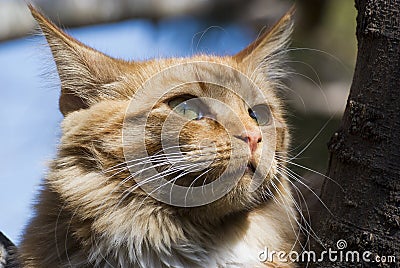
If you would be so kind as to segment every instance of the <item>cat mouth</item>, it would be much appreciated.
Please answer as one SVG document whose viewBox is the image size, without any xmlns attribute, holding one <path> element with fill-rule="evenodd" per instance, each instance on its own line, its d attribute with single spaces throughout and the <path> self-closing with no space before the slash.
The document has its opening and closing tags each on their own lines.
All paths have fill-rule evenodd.
<svg viewBox="0 0 400 268">
<path fill-rule="evenodd" d="M 250 162 L 248 162 L 246 169 L 246 173 L 253 174 L 255 173 L 256 169 L 256 167 Z"/>
</svg>

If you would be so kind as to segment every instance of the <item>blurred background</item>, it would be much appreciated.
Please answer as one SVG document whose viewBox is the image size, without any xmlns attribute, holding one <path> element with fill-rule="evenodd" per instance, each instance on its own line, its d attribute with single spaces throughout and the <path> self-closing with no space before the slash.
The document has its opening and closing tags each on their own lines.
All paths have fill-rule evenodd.
<svg viewBox="0 0 400 268">
<path fill-rule="evenodd" d="M 124 0 L 37 0 L 32 2 L 57 24 L 67 29 L 68 33 L 79 40 L 111 56 L 126 59 L 146 59 L 154 57 L 189 56 L 196 53 L 234 54 L 254 40 L 263 28 L 270 26 L 296 2 L 296 26 L 290 51 L 290 78 L 287 82 L 290 89 L 282 93 L 288 108 L 287 118 L 291 126 L 293 139 L 291 153 L 295 164 L 290 167 L 307 180 L 321 180 L 316 172 L 325 173 L 329 156 L 326 144 L 338 126 L 344 109 L 351 82 L 356 55 L 355 23 L 356 13 L 353 1 L 344 0 Z M 46 173 L 46 162 L 54 156 L 60 134 L 59 127 L 62 117 L 58 109 L 59 83 L 49 49 L 45 45 L 44 38 L 34 34 L 36 25 L 23 0 L 0 0 L 0 179 L 0 230 L 18 244 L 24 226 L 32 215 L 31 207 L 42 180 Z"/>
</svg>

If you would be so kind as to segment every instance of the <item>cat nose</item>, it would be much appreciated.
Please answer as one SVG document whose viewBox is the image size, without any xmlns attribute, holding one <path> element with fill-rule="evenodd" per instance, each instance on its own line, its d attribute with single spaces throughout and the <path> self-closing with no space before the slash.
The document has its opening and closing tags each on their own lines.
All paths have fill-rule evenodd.
<svg viewBox="0 0 400 268">
<path fill-rule="evenodd" d="M 249 145 L 252 154 L 257 149 L 258 143 L 260 143 L 262 141 L 262 137 L 261 132 L 257 129 L 253 129 L 255 130 L 249 130 L 245 131 L 240 135 L 236 137 L 244 141 Z"/>
</svg>

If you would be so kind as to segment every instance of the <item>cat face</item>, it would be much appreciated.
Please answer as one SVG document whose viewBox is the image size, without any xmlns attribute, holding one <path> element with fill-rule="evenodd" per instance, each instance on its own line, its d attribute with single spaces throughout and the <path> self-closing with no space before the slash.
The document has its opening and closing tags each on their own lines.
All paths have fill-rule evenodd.
<svg viewBox="0 0 400 268">
<path fill-rule="evenodd" d="M 82 44 L 64 33 L 33 9 L 32 12 L 42 28 L 53 54 L 61 81 L 60 111 L 64 114 L 63 131 L 58 157 L 51 168 L 65 171 L 67 179 L 50 178 L 50 182 L 68 202 L 74 202 L 96 194 L 106 199 L 109 207 L 131 206 L 135 202 L 157 204 L 161 203 L 185 211 L 186 207 L 211 209 L 216 216 L 250 208 L 266 200 L 272 192 L 271 181 L 280 179 L 276 176 L 277 159 L 274 154 L 286 152 L 289 138 L 280 101 L 276 96 L 282 74 L 280 63 L 291 29 L 291 13 L 286 14 L 272 29 L 242 51 L 235 55 L 221 57 L 202 55 L 186 58 L 150 60 L 143 62 L 128 62 L 111 58 Z M 90 173 L 90 179 L 81 179 Z M 106 206 L 103 200 L 101 207 Z"/>
<path fill-rule="evenodd" d="M 135 95 L 128 108 L 124 126 L 125 156 L 131 164 L 130 172 L 137 175 L 135 180 L 144 183 L 143 188 L 157 199 L 176 206 L 191 207 L 207 204 L 217 200 L 235 188 L 241 189 L 241 193 L 236 193 L 229 199 L 246 203 L 240 198 L 254 199 L 253 190 L 274 176 L 269 173 L 272 166 L 277 143 L 277 128 L 285 129 L 280 113 L 279 101 L 275 98 L 270 84 L 263 84 L 269 90 L 263 90 L 241 71 L 238 64 L 233 68 L 235 62 L 226 58 L 219 62 L 203 57 L 172 65 L 153 76 L 143 87 L 136 91 Z M 157 159 L 151 163 L 155 168 L 134 162 L 138 159 Z M 166 180 L 158 180 L 161 174 L 165 174 Z"/>
</svg>

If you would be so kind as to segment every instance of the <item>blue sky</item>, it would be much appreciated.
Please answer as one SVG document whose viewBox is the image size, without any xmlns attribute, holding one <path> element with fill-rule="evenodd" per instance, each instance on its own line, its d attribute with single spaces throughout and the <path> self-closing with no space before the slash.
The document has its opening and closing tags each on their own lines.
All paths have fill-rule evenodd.
<svg viewBox="0 0 400 268">
<path fill-rule="evenodd" d="M 19 243 L 21 234 L 32 213 L 32 205 L 42 179 L 46 173 L 46 164 L 55 154 L 60 133 L 59 128 L 62 116 L 58 110 L 59 83 L 51 57 L 50 51 L 45 45 L 43 37 L 33 36 L 0 44 L 0 169 L 0 230 L 15 242 Z M 245 28 L 234 25 L 227 25 L 208 28 L 203 22 L 189 18 L 179 18 L 163 21 L 157 25 L 145 20 L 136 20 L 104 25 L 91 26 L 68 31 L 71 35 L 83 42 L 107 54 L 118 58 L 129 59 L 145 59 L 154 57 L 187 56 L 194 53 L 231 54 L 237 52 L 246 46 L 254 36 L 252 32 Z"/>
</svg>

